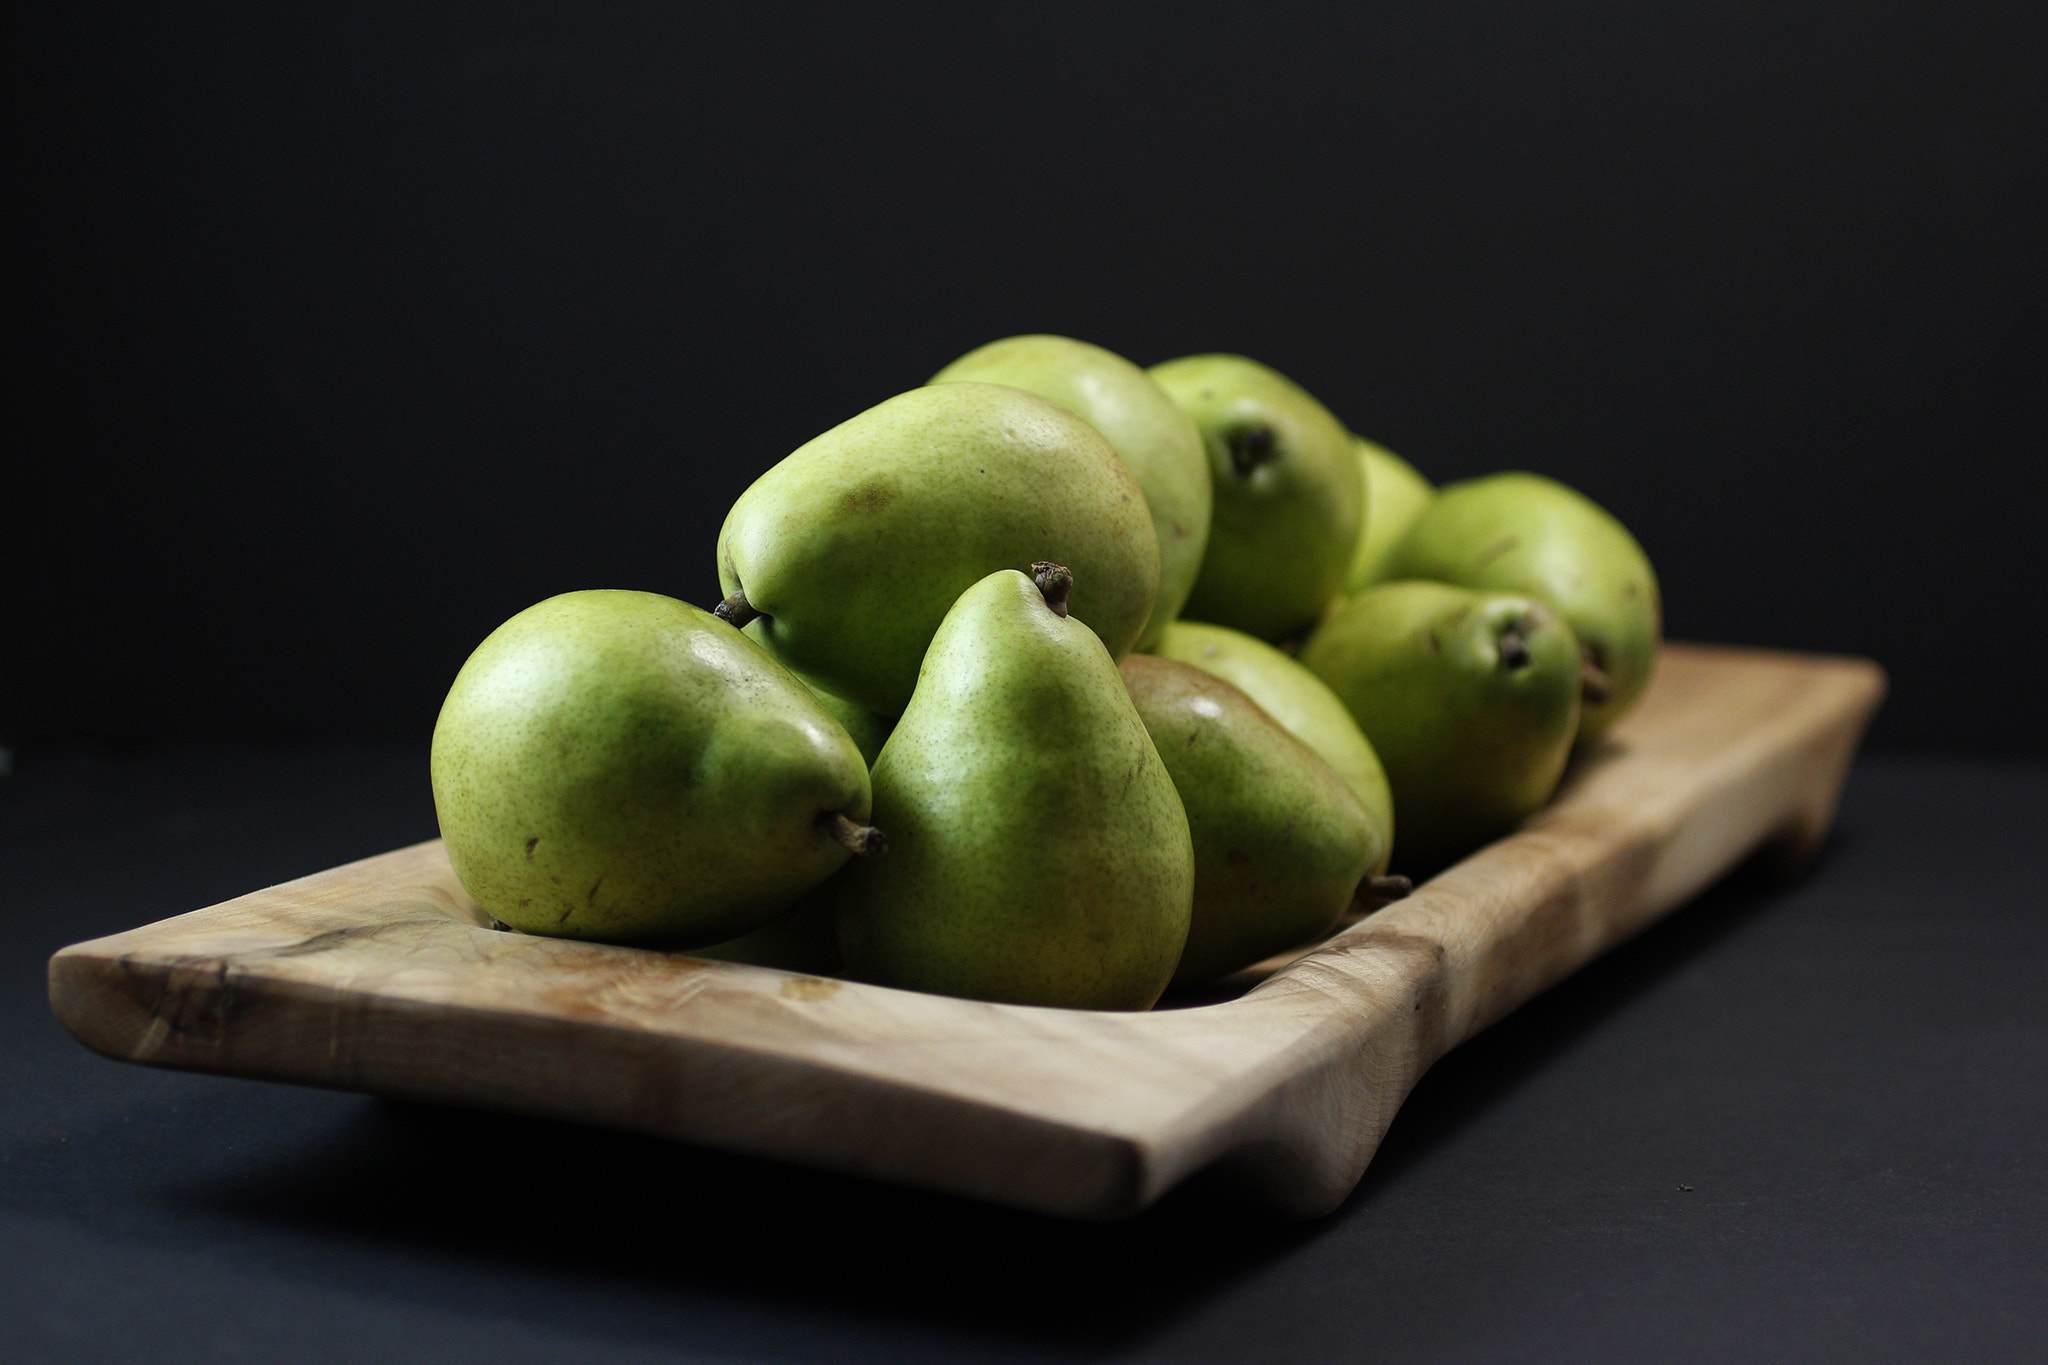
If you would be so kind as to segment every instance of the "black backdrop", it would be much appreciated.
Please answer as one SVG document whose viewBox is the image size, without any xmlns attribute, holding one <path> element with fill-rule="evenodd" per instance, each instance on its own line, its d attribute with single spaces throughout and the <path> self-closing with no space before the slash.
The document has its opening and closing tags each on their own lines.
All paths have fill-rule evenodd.
<svg viewBox="0 0 2048 1365">
<path fill-rule="evenodd" d="M 1096 340 L 1145 363 L 1196 350 L 1237 350 L 1268 361 L 1438 479 L 1524 466 L 1574 482 L 1632 525 L 1661 569 L 1673 635 L 1874 654 L 1894 673 L 1876 744 L 2048 754 L 2036 593 L 2042 517 L 2025 483 L 2048 443 L 2048 10 L 1981 0 L 1723 0 L 1716 4 L 804 5 L 114 5 L 76 1 L 17 10 L 9 56 L 19 292 L 10 472 L 0 743 L 359 737 L 423 741 L 454 669 L 497 621 L 546 594 L 593 585 L 657 589 L 706 605 L 717 595 L 711 547 L 725 508 L 755 474 L 802 441 L 995 336 L 1048 329 Z"/>
</svg>

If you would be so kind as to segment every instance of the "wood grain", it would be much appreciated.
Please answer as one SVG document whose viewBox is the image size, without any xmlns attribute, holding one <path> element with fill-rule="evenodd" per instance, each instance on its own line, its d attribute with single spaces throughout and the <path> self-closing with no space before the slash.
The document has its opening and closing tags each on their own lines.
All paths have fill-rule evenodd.
<svg viewBox="0 0 2048 1365">
<path fill-rule="evenodd" d="M 1580 755 L 1556 801 L 1524 827 L 1262 978 L 1235 998 L 1135 1015 L 986 1004 L 635 949 L 494 932 L 458 885 L 438 841 L 394 851 L 57 953 L 49 969 L 53 1011 L 84 1044 L 121 1060 L 547 1115 L 653 1133 L 1074 1216 L 1114 1218 L 1140 1210 L 1191 1173 L 1212 1165 L 1274 1211 L 1306 1217 L 1329 1211 L 1354 1187 L 1400 1101 L 1437 1056 L 1691 896 L 1764 844 L 1796 857 L 1824 838 L 1854 748 L 1885 687 L 1880 669 L 1864 660 L 1669 644 L 1645 702 L 1593 752 Z"/>
</svg>

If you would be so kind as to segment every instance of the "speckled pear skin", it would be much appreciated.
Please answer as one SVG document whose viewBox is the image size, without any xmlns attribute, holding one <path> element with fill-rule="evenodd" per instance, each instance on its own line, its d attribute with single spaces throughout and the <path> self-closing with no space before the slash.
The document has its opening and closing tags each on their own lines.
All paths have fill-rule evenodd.
<svg viewBox="0 0 2048 1365">
<path fill-rule="evenodd" d="M 1038 334 L 1009 337 L 980 347 L 948 365 L 931 382 L 969 380 L 1011 385 L 1050 399 L 1089 421 L 1121 456 L 1144 492 L 1161 552 L 1160 581 L 1153 608 L 1134 648 L 1151 649 L 1166 624 L 1178 615 L 1192 586 L 1206 549 L 1214 502 L 1206 448 L 1192 420 L 1142 369 L 1120 355 L 1093 344 L 1062 336 Z"/>
<path fill-rule="evenodd" d="M 1186 808 L 1194 855 L 1194 897 L 1187 944 L 1172 981 L 1175 988 L 1202 984 L 1277 952 L 1324 936 L 1336 925 L 1359 884 L 1386 853 L 1384 829 L 1330 766 L 1239 689 L 1203 670 L 1169 659 L 1133 653 L 1118 669 Z"/>
<path fill-rule="evenodd" d="M 812 440 L 772 468 L 744 492 L 727 515 L 716 550 L 722 594 L 744 591 L 751 606 L 768 617 L 759 630 L 762 643 L 792 669 L 850 702 L 891 717 L 905 709 L 932 635 L 961 593 L 992 571 L 1050 560 L 1070 567 L 1076 579 L 1069 608 L 1118 656 L 1128 651 L 1151 613 L 1159 576 L 1159 548 L 1143 493 L 1121 459 L 1093 427 L 1056 403 L 1012 387 L 964 381 L 920 388 L 888 400 Z"/>
<path fill-rule="evenodd" d="M 1393 549 L 1435 495 L 1435 488 L 1406 460 L 1372 441 L 1353 437 L 1365 484 L 1365 519 L 1344 584 L 1347 595 L 1392 577 L 1385 569 Z"/>
<path fill-rule="evenodd" d="M 820 687 L 813 687 L 813 694 L 821 708 L 837 720 L 853 741 L 864 762 L 872 766 L 895 723 L 895 717 L 885 716 L 846 700 Z"/>
<path fill-rule="evenodd" d="M 871 767 L 895 722 L 895 715 L 883 715 L 837 695 L 815 680 L 790 670 L 803 682 L 823 709 L 841 724 L 855 744 L 865 762 Z M 752 621 L 743 629 L 758 645 L 769 622 L 765 618 Z"/>
<path fill-rule="evenodd" d="M 1312 626 L 1341 592 L 1363 521 L 1365 493 L 1352 436 L 1323 405 L 1293 382 L 1258 362 L 1235 355 L 1196 355 L 1154 365 L 1149 373 L 1194 420 L 1204 439 L 1215 495 L 1208 550 L 1182 613 L 1190 619 L 1230 626 L 1273 643 L 1293 638 Z M 1252 440 L 1261 431 L 1270 433 L 1270 441 Z"/>
<path fill-rule="evenodd" d="M 1661 604 L 1656 577 L 1642 548 L 1617 519 L 1581 494 L 1556 480 L 1530 473 L 1508 472 L 1447 485 L 1404 535 L 1387 565 L 1393 576 L 1432 579 L 1478 590 L 1522 593 L 1539 598 L 1564 618 L 1608 681 L 1607 699 L 1583 706 L 1579 738 L 1589 740 L 1605 732 L 1634 705 L 1648 685 L 1661 635 Z"/>
<path fill-rule="evenodd" d="M 730 625 L 677 600 L 644 592 L 597 590 L 554 596 L 513 616 L 482 643 L 461 669 L 440 712 L 431 747 L 432 788 L 441 829 L 456 875 L 481 907 L 511 927 L 534 934 L 623 942 L 706 943 L 744 933 L 775 917 L 847 859 L 849 851 L 816 824 L 829 811 L 865 822 L 871 802 L 867 769 L 852 741 L 796 678 Z"/>
<path fill-rule="evenodd" d="M 1434 582 L 1402 581 L 1377 586 L 1347 600 L 1304 644 L 1299 661 L 1329 685 L 1349 708 L 1385 766 L 1401 831 L 1393 870 L 1416 876 L 1434 871 L 1511 829 L 1550 799 L 1568 759 L 1579 717 L 1580 661 L 1576 639 L 1559 617 L 1532 597 L 1472 591 Z M 1509 634 L 1522 641 L 1522 650 L 1503 648 Z"/>
<path fill-rule="evenodd" d="M 1386 872 L 1396 830 L 1394 802 L 1386 774 L 1376 752 L 1341 699 L 1326 684 L 1289 655 L 1242 632 L 1204 623 L 1179 621 L 1166 630 L 1156 654 L 1204 670 L 1243 691 L 1283 727 L 1314 750 L 1348 785 L 1366 808 L 1380 832 L 1381 855 L 1368 872 L 1378 874 Z"/>
<path fill-rule="evenodd" d="M 1169 983 L 1186 941 L 1193 890 L 1193 856 L 1185 810 L 1105 647 L 1080 620 L 1058 616 L 1030 578 L 1005 570 L 982 579 L 965 592 L 933 640 L 914 695 L 873 769 L 877 825 L 886 820 L 891 850 L 885 859 L 850 866 L 829 883 L 849 973 L 881 984 L 978 999 L 1075 1008 L 1133 1010 L 1149 1007 Z"/>
</svg>

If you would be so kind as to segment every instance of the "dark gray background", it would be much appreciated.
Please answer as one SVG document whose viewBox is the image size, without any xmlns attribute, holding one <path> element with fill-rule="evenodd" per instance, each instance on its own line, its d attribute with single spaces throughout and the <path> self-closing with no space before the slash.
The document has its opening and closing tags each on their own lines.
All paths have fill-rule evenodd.
<svg viewBox="0 0 2048 1365">
<path fill-rule="evenodd" d="M 734 6 L 35 4 L 17 12 L 8 70 L 19 246 L 12 474 L 0 741 L 27 753 L 76 741 L 346 737 L 422 742 L 460 660 L 500 619 L 549 593 L 595 585 L 650 588 L 709 604 L 714 533 L 736 493 L 794 446 L 995 336 L 1042 329 L 1087 337 L 1146 363 L 1197 350 L 1240 350 L 1277 366 L 1438 479 L 1524 466 L 1572 481 L 1631 524 L 1662 571 L 1673 635 L 1873 654 L 1896 676 L 1876 745 L 2048 754 L 2031 583 L 2042 526 L 2025 481 L 2042 458 L 2048 403 L 2048 10 L 1988 0 L 1633 4 L 836 6 L 764 1 Z"/>
<path fill-rule="evenodd" d="M 1240 1362 L 1570 1362 L 2036 1365 L 2048 1348 L 2048 925 L 2040 895 L 2048 768 L 2006 760 L 1878 756 L 1859 765 L 1823 860 L 1789 884 L 1744 871 L 1524 1007 L 1440 1062 L 1403 1105 L 1362 1184 L 1337 1213 L 1305 1226 L 1233 1223 L 1191 1191 L 1124 1225 L 1078 1224 L 595 1129 L 120 1064 L 87 1053 L 50 1019 L 42 977 L 49 952 L 431 833 L 415 745 L 61 755 L 0 784 L 0 1303 L 0 1362 L 445 1362 L 646 1365 L 655 1361 L 1236 1365 Z"/>
</svg>

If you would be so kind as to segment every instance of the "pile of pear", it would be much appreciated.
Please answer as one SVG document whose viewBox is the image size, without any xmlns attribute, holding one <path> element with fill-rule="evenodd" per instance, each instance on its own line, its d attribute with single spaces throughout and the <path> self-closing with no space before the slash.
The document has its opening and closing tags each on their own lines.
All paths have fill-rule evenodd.
<svg viewBox="0 0 2048 1365">
<path fill-rule="evenodd" d="M 1239 355 L 1193 355 L 1148 369 L 1074 338 L 1034 335 L 995 341 L 810 441 L 764 472 L 731 508 L 715 547 L 719 601 L 708 611 L 651 591 L 571 591 L 521 611 L 480 644 L 452 683 L 431 742 L 432 789 L 448 856 L 467 893 L 505 929 L 739 960 L 975 999 L 1071 1008 L 1136 1010 L 1305 944 L 1513 828 L 1550 799 L 1574 750 L 1607 732 L 1647 686 L 1661 630 L 1656 578 L 1621 523 L 1573 489 L 1530 473 L 1505 473 L 1435 488 L 1407 462 L 1361 437 L 1285 375 Z"/>
</svg>

